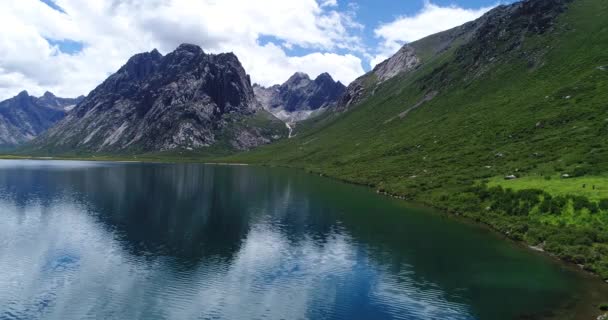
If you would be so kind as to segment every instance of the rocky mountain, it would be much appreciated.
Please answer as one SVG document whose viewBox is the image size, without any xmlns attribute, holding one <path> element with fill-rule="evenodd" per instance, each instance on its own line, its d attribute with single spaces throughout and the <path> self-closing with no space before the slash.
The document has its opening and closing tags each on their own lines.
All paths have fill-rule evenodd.
<svg viewBox="0 0 608 320">
<path fill-rule="evenodd" d="M 41 97 L 34 97 L 29 95 L 27 91 L 23 91 L 16 96 L 7 100 L 0 102 L 0 147 L 4 148 L 17 146 L 33 139 L 40 134 L 65 117 L 68 111 L 81 101 L 83 97 L 73 99 L 57 97 L 48 91 Z"/>
<path fill-rule="evenodd" d="M 258 85 L 254 85 L 254 90 L 256 97 L 261 104 L 263 108 L 269 111 L 282 120 L 289 122 L 293 122 L 303 120 L 311 116 L 312 114 L 321 112 L 327 108 L 336 104 L 345 91 L 346 87 L 338 81 L 334 81 L 332 77 L 327 73 L 323 73 L 313 80 L 305 73 L 298 72 L 293 75 L 283 85 L 277 85 L 267 88 Z"/>
<path fill-rule="evenodd" d="M 164 57 L 156 50 L 135 55 L 122 67 L 89 94 L 68 116 L 42 136 L 32 143 L 34 149 L 55 153 L 75 152 L 156 152 L 174 150 L 191 150 L 219 145 L 238 150 L 244 150 L 276 140 L 287 133 L 284 124 L 260 108 L 247 75 L 237 57 L 233 53 L 206 54 L 199 46 L 184 44 Z"/>
</svg>

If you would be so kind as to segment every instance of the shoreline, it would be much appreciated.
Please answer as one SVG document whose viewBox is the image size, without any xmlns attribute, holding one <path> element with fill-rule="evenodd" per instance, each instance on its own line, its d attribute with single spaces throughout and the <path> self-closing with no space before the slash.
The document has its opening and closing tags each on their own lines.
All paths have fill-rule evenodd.
<svg viewBox="0 0 608 320">
<path fill-rule="evenodd" d="M 241 166 L 251 166 L 251 164 L 247 163 L 216 162 L 207 160 L 183 159 L 157 158 L 141 158 L 137 160 L 127 160 L 126 157 L 47 157 L 25 156 L 0 155 L 0 160 L 28 160 L 51 161 L 79 161 L 102 162 L 129 163 L 167 163 L 171 164 L 188 163 L 193 163 L 209 165 Z"/>
</svg>

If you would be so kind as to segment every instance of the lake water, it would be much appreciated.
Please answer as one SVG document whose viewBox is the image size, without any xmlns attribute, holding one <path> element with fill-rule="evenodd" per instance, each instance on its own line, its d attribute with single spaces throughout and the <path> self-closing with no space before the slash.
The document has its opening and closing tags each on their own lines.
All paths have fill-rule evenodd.
<svg viewBox="0 0 608 320">
<path fill-rule="evenodd" d="M 440 214 L 377 195 L 366 189 L 287 169 L 186 164 L 159 164 L 0 160 L 0 319 L 425 319 L 530 319 L 572 314 L 591 292 L 596 295 L 604 289 L 590 284 L 599 282 L 503 239 L 481 227 L 454 220 Z"/>
</svg>

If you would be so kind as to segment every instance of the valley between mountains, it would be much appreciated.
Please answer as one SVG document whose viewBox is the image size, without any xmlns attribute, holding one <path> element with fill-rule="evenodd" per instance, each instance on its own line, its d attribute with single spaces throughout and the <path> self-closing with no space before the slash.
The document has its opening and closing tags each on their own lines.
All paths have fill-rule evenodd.
<svg viewBox="0 0 608 320">
<path fill-rule="evenodd" d="M 510 238 L 546 252 L 608 280 L 608 24 L 608 2 L 603 0 L 527 0 L 497 7 L 473 22 L 404 45 L 397 53 L 345 87 L 325 72 L 314 79 L 303 73 L 295 73 L 287 82 L 267 88 L 253 83 L 235 54 L 209 54 L 196 45 L 184 44 L 165 56 L 155 50 L 137 55 L 85 97 L 64 100 L 49 93 L 37 99 L 24 92 L 0 104 L 0 141 L 7 157 L 41 157 L 165 161 L 225 162 L 294 167 L 372 188 L 379 193 L 418 202 L 489 225 Z"/>
</svg>

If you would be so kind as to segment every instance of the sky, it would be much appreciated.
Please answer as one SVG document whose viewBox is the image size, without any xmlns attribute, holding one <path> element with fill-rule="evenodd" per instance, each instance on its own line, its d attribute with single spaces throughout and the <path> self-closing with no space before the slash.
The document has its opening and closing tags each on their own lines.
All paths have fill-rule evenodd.
<svg viewBox="0 0 608 320">
<path fill-rule="evenodd" d="M 335 79 L 347 84 L 396 52 L 402 45 L 475 19 L 497 5 L 509 3 L 514 0 L 159 0 L 0 0 L 0 87 L 0 101 L 11 97 L 23 90 L 38 96 L 48 90 L 62 97 L 73 97 L 87 94 L 126 62 L 132 55 L 157 49 L 164 54 L 171 52 L 181 43 L 195 43 L 208 53 L 235 52 L 254 82 L 267 86 L 285 82 L 294 72 L 306 72 L 313 78 L 326 71 Z"/>
</svg>

